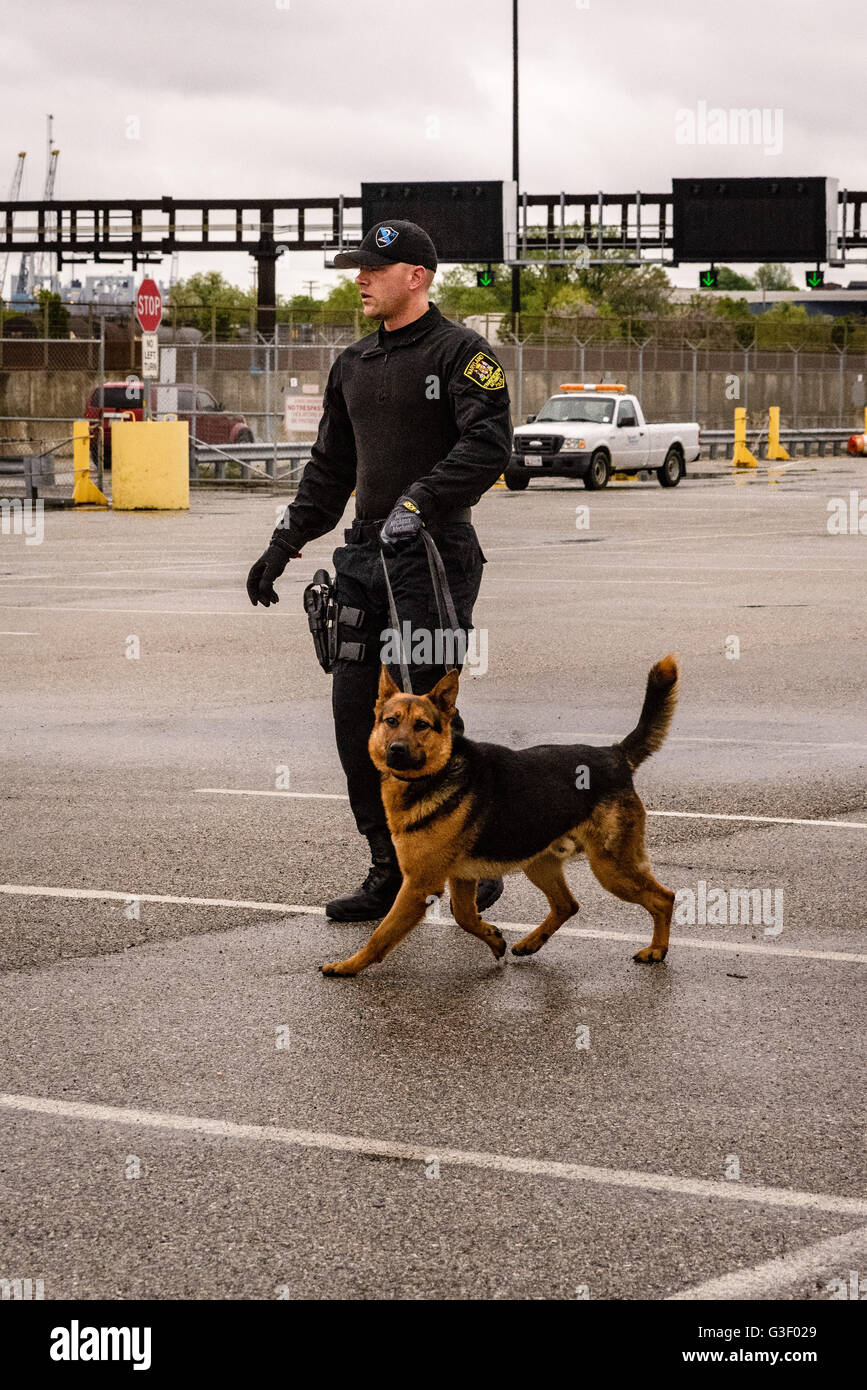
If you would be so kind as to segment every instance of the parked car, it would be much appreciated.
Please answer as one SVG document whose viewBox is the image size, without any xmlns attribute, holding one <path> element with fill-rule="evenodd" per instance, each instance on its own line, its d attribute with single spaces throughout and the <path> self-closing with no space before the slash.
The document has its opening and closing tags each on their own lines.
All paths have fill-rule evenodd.
<svg viewBox="0 0 867 1390">
<path fill-rule="evenodd" d="M 535 417 L 513 431 L 513 450 L 504 476 L 508 489 L 525 490 L 532 477 L 580 477 L 589 490 L 605 488 L 613 471 L 634 475 L 645 470 L 655 471 L 661 486 L 674 487 L 686 473 L 686 464 L 700 457 L 700 428 L 697 423 L 647 424 L 637 397 L 627 392 L 623 383 L 591 384 L 563 383 L 558 394 L 552 395 Z"/>
<path fill-rule="evenodd" d="M 253 442 L 253 435 L 244 416 L 226 411 L 208 390 L 198 388 L 196 392 L 195 436 L 204 443 L 231 444 Z M 111 427 L 114 420 L 126 418 L 141 420 L 143 416 L 142 382 L 133 380 L 106 382 L 104 388 L 104 464 L 111 466 Z M 84 416 L 91 424 L 91 457 L 96 463 L 98 455 L 98 427 L 100 412 L 100 387 L 96 386 L 89 395 Z M 189 422 L 192 430 L 193 412 L 193 386 L 188 383 L 178 383 L 172 388 L 177 390 L 177 418 Z M 158 391 L 167 389 L 154 382 L 147 383 L 149 406 L 153 417 L 164 405 L 164 397 L 158 398 Z"/>
</svg>

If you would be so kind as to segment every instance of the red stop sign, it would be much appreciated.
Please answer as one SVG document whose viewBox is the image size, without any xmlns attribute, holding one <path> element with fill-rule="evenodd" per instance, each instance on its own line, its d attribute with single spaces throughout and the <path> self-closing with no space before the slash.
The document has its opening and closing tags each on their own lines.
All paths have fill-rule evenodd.
<svg viewBox="0 0 867 1390">
<path fill-rule="evenodd" d="M 146 278 L 139 287 L 136 297 L 136 312 L 137 318 L 143 332 L 156 332 L 162 318 L 162 303 L 159 288 L 152 279 Z"/>
</svg>

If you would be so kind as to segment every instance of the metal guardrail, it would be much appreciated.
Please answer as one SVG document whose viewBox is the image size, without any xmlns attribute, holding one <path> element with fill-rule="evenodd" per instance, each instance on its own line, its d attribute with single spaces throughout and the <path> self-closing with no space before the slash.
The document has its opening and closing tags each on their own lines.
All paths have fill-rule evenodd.
<svg viewBox="0 0 867 1390">
<path fill-rule="evenodd" d="M 23 476 L 25 498 L 34 502 L 38 497 L 39 487 L 52 487 L 61 482 L 72 481 L 74 474 L 67 472 L 57 475 L 55 455 L 69 444 L 74 442 L 71 436 L 56 443 L 51 448 L 38 452 L 11 455 L 0 452 L 0 475 L 19 477 Z M 0 439 L 0 449 L 11 444 L 27 444 L 32 441 L 12 439 Z"/>
<path fill-rule="evenodd" d="M 236 481 L 226 477 L 226 464 L 233 462 L 239 465 L 241 472 L 240 481 L 252 481 L 255 476 L 266 482 L 285 481 L 296 482 L 310 456 L 313 442 L 263 441 L 230 445 L 214 445 L 193 437 L 190 442 L 190 481 Z M 202 479 L 199 470 L 202 465 L 213 465 L 213 478 Z M 279 471 L 278 463 L 288 461 L 290 466 L 287 470 Z"/>
<path fill-rule="evenodd" d="M 780 442 L 793 457 L 812 457 L 814 445 L 818 457 L 824 457 L 829 446 L 831 455 L 846 453 L 849 437 L 858 430 L 831 428 L 806 428 L 802 429 L 781 429 L 779 433 Z M 718 451 L 731 452 L 735 438 L 734 430 L 709 430 L 701 428 L 701 450 L 708 450 L 708 458 L 713 459 L 719 456 Z M 747 430 L 746 441 L 751 450 L 760 457 L 762 449 L 767 450 L 767 428 L 759 430 Z"/>
<path fill-rule="evenodd" d="M 263 482 L 297 482 L 310 455 L 313 440 L 301 443 L 282 441 L 217 446 L 194 440 L 190 449 L 190 481 L 236 481 L 226 477 L 226 464 L 233 461 L 240 466 L 240 481 L 254 481 L 254 474 Z M 853 429 L 826 428 L 780 429 L 780 442 L 793 457 L 820 457 L 845 455 Z M 710 459 L 720 458 L 732 452 L 735 437 L 734 430 L 711 430 L 701 429 L 701 455 Z M 747 444 L 758 457 L 767 457 L 767 429 L 747 431 Z M 202 478 L 199 472 L 200 465 L 213 465 L 213 477 Z M 290 466 L 283 471 L 277 467 L 281 461 L 288 461 Z"/>
<path fill-rule="evenodd" d="M 40 487 L 54 486 L 57 480 L 55 472 L 55 461 L 52 453 L 25 455 L 16 459 L 0 455 L 0 475 L 23 476 L 24 482 L 24 495 L 27 500 L 36 501 Z"/>
</svg>

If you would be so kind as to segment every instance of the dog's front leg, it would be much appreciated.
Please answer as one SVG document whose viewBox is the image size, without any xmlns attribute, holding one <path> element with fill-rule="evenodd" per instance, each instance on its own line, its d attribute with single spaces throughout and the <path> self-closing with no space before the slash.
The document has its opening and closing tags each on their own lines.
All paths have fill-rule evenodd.
<svg viewBox="0 0 867 1390">
<path fill-rule="evenodd" d="M 430 889 L 411 884 L 405 878 L 392 908 L 373 933 L 364 947 L 346 960 L 328 963 L 320 967 L 323 973 L 330 976 L 353 976 L 373 964 L 379 962 L 423 919 Z"/>
</svg>

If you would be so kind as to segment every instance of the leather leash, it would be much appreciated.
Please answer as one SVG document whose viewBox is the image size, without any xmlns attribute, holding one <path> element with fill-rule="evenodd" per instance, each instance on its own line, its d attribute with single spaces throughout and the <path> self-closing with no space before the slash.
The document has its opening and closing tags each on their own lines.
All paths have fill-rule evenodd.
<svg viewBox="0 0 867 1390">
<path fill-rule="evenodd" d="M 446 629 L 446 616 L 453 631 L 460 630 L 444 566 L 438 549 L 432 537 L 426 529 L 422 527 L 421 534 L 425 546 L 441 632 Z M 413 693 L 402 632 L 384 554 L 381 549 L 380 556 L 384 573 L 389 605 L 390 622 L 397 635 L 399 644 L 401 679 L 404 693 Z M 445 666 L 447 670 L 458 669 L 453 663 Z"/>
</svg>

